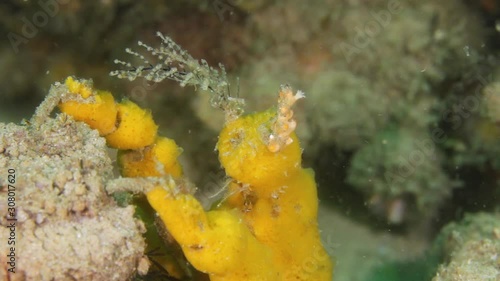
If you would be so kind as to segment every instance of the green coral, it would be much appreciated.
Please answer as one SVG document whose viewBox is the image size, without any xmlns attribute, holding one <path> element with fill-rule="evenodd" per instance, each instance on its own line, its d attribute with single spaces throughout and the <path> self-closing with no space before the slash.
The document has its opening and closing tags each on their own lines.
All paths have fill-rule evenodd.
<svg viewBox="0 0 500 281">
<path fill-rule="evenodd" d="M 457 223 L 452 223 L 445 227 L 437 238 L 434 246 L 434 250 L 436 254 L 441 256 L 443 262 L 432 281 L 439 281 L 466 280 L 497 281 L 500 277 L 500 215 L 498 212 L 493 214 L 480 213 L 466 215 L 462 221 Z"/>
<path fill-rule="evenodd" d="M 309 102 L 311 118 L 320 128 L 318 132 L 321 142 L 333 142 L 341 148 L 346 149 L 355 149 L 364 145 L 366 141 L 372 139 L 375 134 L 379 131 L 388 120 L 388 115 L 387 113 L 390 109 L 389 98 L 374 94 L 372 82 L 368 79 L 354 74 L 348 71 L 341 71 L 334 70 L 323 73 L 314 80 L 310 89 L 309 88 L 311 102 Z"/>
<path fill-rule="evenodd" d="M 429 137 L 425 132 L 413 131 L 405 129 L 392 128 L 379 132 L 370 144 L 364 146 L 353 156 L 346 181 L 372 198 L 372 203 L 380 203 L 384 204 L 391 201 L 410 198 L 416 202 L 417 210 L 423 213 L 432 213 L 445 198 L 449 197 L 452 189 L 457 184 L 450 180 L 440 165 L 442 156 Z"/>
</svg>

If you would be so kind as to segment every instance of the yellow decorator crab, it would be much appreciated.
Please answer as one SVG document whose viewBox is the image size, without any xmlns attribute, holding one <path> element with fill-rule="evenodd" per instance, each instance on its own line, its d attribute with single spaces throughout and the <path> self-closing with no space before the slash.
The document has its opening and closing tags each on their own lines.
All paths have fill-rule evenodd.
<svg viewBox="0 0 500 281">
<path fill-rule="evenodd" d="M 279 93 L 278 106 L 263 112 L 240 116 L 226 111 L 226 123 L 220 134 L 217 146 L 220 161 L 231 181 L 223 200 L 210 210 L 205 210 L 193 195 L 187 192 L 180 192 L 177 185 L 182 175 L 182 170 L 177 158 L 182 151 L 174 141 L 157 135 L 157 127 L 149 113 L 130 101 L 116 104 L 108 92 L 94 90 L 89 82 L 70 77 L 65 81 L 68 91 L 59 106 L 62 111 L 88 124 L 106 138 L 110 146 L 119 149 L 118 160 L 122 175 L 126 177 L 163 177 L 163 183 L 143 191 L 149 203 L 159 216 L 170 234 L 179 244 L 188 261 L 198 270 L 207 274 L 212 281 L 290 281 L 294 280 L 311 281 L 332 281 L 333 265 L 321 242 L 317 223 L 318 201 L 313 171 L 301 167 L 301 148 L 294 131 L 296 124 L 291 106 L 304 95 L 301 91 L 293 94 L 291 87 L 282 86 Z"/>
</svg>

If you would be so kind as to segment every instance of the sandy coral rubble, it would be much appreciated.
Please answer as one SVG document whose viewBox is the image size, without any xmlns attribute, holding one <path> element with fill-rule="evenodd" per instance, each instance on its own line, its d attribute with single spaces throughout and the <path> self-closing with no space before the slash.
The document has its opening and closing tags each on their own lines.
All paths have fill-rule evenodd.
<svg viewBox="0 0 500 281">
<path fill-rule="evenodd" d="M 8 273 L 10 280 L 126 280 L 135 274 L 139 265 L 143 271 L 146 260 L 143 256 L 145 245 L 142 235 L 144 228 L 142 223 L 134 218 L 134 210 L 132 206 L 121 208 L 105 193 L 105 185 L 112 175 L 111 161 L 106 151 L 106 142 L 85 124 L 75 122 L 62 114 L 53 119 L 49 118 L 38 128 L 27 126 L 0 123 L 0 171 L 4 172 L 0 177 L 1 190 L 0 195 L 0 226 L 0 240 L 2 244 L 0 279 L 5 281 Z M 16 262 L 16 274 L 8 272 L 6 266 L 7 239 L 10 234 L 8 229 L 7 204 L 8 200 L 6 172 L 10 169 L 16 173 L 16 242 L 15 246 Z"/>
</svg>

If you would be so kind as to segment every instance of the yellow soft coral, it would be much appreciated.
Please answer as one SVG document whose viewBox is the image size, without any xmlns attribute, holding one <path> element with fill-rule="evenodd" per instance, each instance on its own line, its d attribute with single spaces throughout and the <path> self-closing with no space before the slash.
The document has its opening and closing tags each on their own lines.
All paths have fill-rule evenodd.
<svg viewBox="0 0 500 281">
<path fill-rule="evenodd" d="M 69 76 L 65 82 L 70 94 L 75 96 L 73 100 L 71 99 L 60 104 L 61 111 L 71 115 L 75 120 L 85 122 L 92 128 L 98 130 L 101 136 L 104 136 L 114 131 L 117 117 L 117 108 L 112 94 L 106 91 L 94 91 L 88 83 L 78 81 Z M 78 98 L 89 99 L 87 100 L 81 100 Z"/>
<path fill-rule="evenodd" d="M 272 266 L 274 258 L 273 252 L 255 238 L 246 225 L 240 218 L 238 213 L 234 211 L 213 211 L 205 212 L 199 202 L 192 195 L 184 194 L 172 195 L 175 184 L 165 187 L 158 187 L 147 193 L 147 198 L 151 205 L 158 213 L 160 217 L 182 248 L 187 258 L 198 270 L 208 273 L 212 281 L 226 280 L 257 281 L 265 281 L 280 280 L 280 272 Z"/>
<path fill-rule="evenodd" d="M 120 150 L 118 154 L 118 163 L 121 169 L 121 174 L 130 177 L 157 177 L 165 175 L 170 175 L 174 177 L 180 177 L 182 174 L 182 169 L 180 165 L 177 161 L 177 157 L 182 153 L 182 149 L 179 148 L 173 140 L 163 137 L 157 137 L 157 138 L 154 144 L 139 150 Z M 163 167 L 163 172 L 158 171 L 158 166 L 160 163 Z"/>
<path fill-rule="evenodd" d="M 278 152 L 270 152 L 265 141 L 270 126 L 276 113 L 270 111 L 242 117 L 227 125 L 220 134 L 218 146 L 220 160 L 227 173 L 236 181 L 248 185 L 243 191 L 231 196 L 221 208 L 230 209 L 238 209 L 245 222 L 252 231 L 258 241 L 269 247 L 275 254 L 272 266 L 288 277 L 280 280 L 331 280 L 332 268 L 331 262 L 321 243 L 317 225 L 317 215 L 318 203 L 313 171 L 301 167 L 301 150 L 295 134 L 291 134 L 292 142 Z M 230 192 L 237 190 L 237 186 L 233 185 Z"/>
<path fill-rule="evenodd" d="M 225 126 L 220 133 L 217 149 L 219 150 L 219 159 L 227 174 L 233 178 L 241 182 L 256 186 L 272 186 L 276 180 L 281 181 L 300 166 L 301 156 L 301 149 L 294 133 L 292 137 L 295 141 L 285 147 L 281 153 L 277 153 L 269 151 L 264 140 L 266 136 L 270 134 L 272 123 L 276 116 L 276 110 L 270 110 L 262 113 L 253 114 L 241 117 Z"/>
<path fill-rule="evenodd" d="M 148 200 L 183 248 L 186 255 L 196 268 L 209 274 L 212 280 L 297 280 L 324 281 L 331 280 L 333 267 L 329 257 L 321 244 L 317 223 L 318 202 L 313 170 L 301 168 L 301 150 L 298 140 L 293 131 L 280 127 L 289 125 L 292 114 L 288 113 L 286 120 L 280 119 L 280 112 L 270 110 L 265 112 L 241 117 L 227 124 L 219 136 L 218 148 L 220 160 L 228 175 L 235 179 L 227 194 L 231 194 L 226 201 L 213 211 L 203 212 L 200 204 L 190 195 L 173 196 L 169 191 L 159 188 L 147 193 Z M 279 135 L 284 141 L 278 144 L 269 141 L 272 134 Z M 249 249 L 259 249 L 255 255 L 248 253 Z M 175 213 L 182 209 L 182 214 Z"/>
<path fill-rule="evenodd" d="M 318 200 L 313 171 L 301 167 L 301 148 L 294 131 L 296 124 L 290 107 L 304 95 L 300 92 L 294 95 L 289 87 L 283 86 L 280 91 L 278 107 L 267 111 L 231 119 L 220 133 L 217 147 L 221 164 L 232 179 L 224 201 L 213 210 L 206 212 L 192 194 L 187 193 L 178 186 L 172 177 L 163 185 L 144 191 L 150 204 L 156 211 L 170 233 L 180 245 L 187 259 L 199 270 L 208 274 L 211 280 L 238 281 L 286 281 L 291 280 L 314 281 L 329 281 L 332 277 L 333 266 L 321 243 L 317 222 Z M 63 101 L 60 106 L 63 111 L 96 127 L 112 147 L 121 149 L 118 159 L 122 175 L 129 177 L 161 177 L 168 175 L 178 178 L 182 176 L 182 170 L 177 158 L 182 151 L 173 140 L 157 136 L 157 126 L 152 119 L 151 114 L 128 100 L 116 105 L 117 125 L 110 134 L 98 125 L 106 120 L 104 112 L 113 106 L 99 106 L 99 92 L 92 89 L 87 83 L 68 78 L 66 85 L 69 92 L 77 94 L 79 98 Z M 85 110 L 74 110 L 80 106 Z"/>
<path fill-rule="evenodd" d="M 65 82 L 69 95 L 58 105 L 62 112 L 72 116 L 76 120 L 85 122 L 94 129 L 98 130 L 101 136 L 106 138 L 108 145 L 115 148 L 122 149 L 138 149 L 153 144 L 156 138 L 158 126 L 155 123 L 150 112 L 143 109 L 134 103 L 128 100 L 124 100 L 118 104 L 115 103 L 111 93 L 104 91 L 93 90 L 91 81 L 85 80 L 76 80 L 72 77 L 68 77 Z"/>
<path fill-rule="evenodd" d="M 118 126 L 116 130 L 105 137 L 109 145 L 115 148 L 122 149 L 138 149 L 153 144 L 157 135 L 157 131 L 158 127 L 155 123 L 150 112 L 143 109 L 133 102 L 128 100 L 123 100 L 118 106 Z"/>
<path fill-rule="evenodd" d="M 81 96 L 82 98 L 86 99 L 90 97 L 94 92 L 94 89 L 92 88 L 92 84 L 90 81 L 86 80 L 79 81 L 70 76 L 65 80 L 65 84 L 67 87 L 70 93 L 77 94 Z"/>
</svg>

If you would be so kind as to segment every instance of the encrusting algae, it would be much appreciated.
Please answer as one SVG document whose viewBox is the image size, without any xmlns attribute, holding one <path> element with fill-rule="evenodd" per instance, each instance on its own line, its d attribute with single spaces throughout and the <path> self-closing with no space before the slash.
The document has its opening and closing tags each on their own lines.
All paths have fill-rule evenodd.
<svg viewBox="0 0 500 281">
<path fill-rule="evenodd" d="M 217 147 L 220 161 L 231 181 L 224 200 L 208 211 L 204 210 L 201 204 L 191 193 L 182 191 L 177 184 L 182 175 L 182 169 L 177 159 L 182 151 L 173 140 L 157 135 L 157 126 L 149 113 L 130 101 L 126 100 L 117 104 L 107 92 L 95 90 L 88 81 L 68 77 L 65 83 L 69 93 L 59 105 L 61 111 L 95 128 L 106 139 L 109 146 L 119 149 L 118 160 L 122 175 L 126 177 L 161 177 L 165 180 L 151 188 L 143 190 L 149 203 L 158 214 L 168 231 L 179 244 L 188 261 L 199 271 L 207 273 L 211 280 L 260 280 L 293 280 L 328 281 L 332 279 L 333 265 L 321 242 L 317 222 L 318 202 L 316 185 L 313 171 L 301 167 L 301 146 L 294 132 L 296 125 L 291 108 L 295 101 L 303 97 L 301 91 L 294 95 L 288 86 L 281 86 L 278 107 L 263 112 L 240 116 L 226 112 L 227 121 L 219 136 Z M 115 127 L 110 128 L 109 123 L 116 111 Z M 207 89 L 215 89 L 209 83 L 214 81 L 209 79 Z M 230 112 L 238 112 L 231 107 Z M 176 75 L 171 70 L 169 75 Z M 163 78 L 173 79 L 167 75 Z"/>
</svg>

